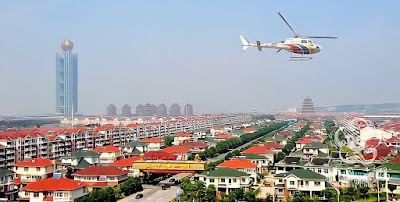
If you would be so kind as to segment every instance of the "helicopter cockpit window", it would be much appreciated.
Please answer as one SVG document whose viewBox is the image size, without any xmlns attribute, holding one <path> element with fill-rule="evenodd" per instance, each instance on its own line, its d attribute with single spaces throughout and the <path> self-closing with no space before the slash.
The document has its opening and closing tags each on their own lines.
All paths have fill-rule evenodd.
<svg viewBox="0 0 400 202">
<path fill-rule="evenodd" d="M 308 40 L 309 45 L 310 44 L 312 44 L 314 43 L 310 40 Z"/>
<path fill-rule="evenodd" d="M 301 40 L 301 43 L 307 43 L 307 40 Z"/>
</svg>

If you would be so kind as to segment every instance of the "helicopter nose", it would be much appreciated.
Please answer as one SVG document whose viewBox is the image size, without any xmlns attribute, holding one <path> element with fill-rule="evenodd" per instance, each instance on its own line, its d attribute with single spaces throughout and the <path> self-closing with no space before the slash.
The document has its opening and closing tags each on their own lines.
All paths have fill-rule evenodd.
<svg viewBox="0 0 400 202">
<path fill-rule="evenodd" d="M 316 51 L 319 52 L 322 50 L 320 46 L 318 44 L 316 47 Z"/>
</svg>

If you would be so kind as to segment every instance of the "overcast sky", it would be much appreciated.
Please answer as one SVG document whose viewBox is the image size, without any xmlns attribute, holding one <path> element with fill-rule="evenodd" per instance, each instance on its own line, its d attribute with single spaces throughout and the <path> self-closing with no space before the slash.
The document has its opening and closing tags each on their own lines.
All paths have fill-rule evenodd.
<svg viewBox="0 0 400 202">
<path fill-rule="evenodd" d="M 113 103 L 120 109 L 124 103 L 134 106 L 149 102 L 157 105 L 163 101 L 168 106 L 177 101 L 182 107 L 188 102 L 192 104 L 196 113 L 241 112 L 256 110 L 269 110 L 299 107 L 306 96 L 310 96 L 318 107 L 343 104 L 367 104 L 389 102 L 400 102 L 400 48 L 400 1 L 309 1 L 305 2 L 293 1 L 216 1 L 212 0 L 192 1 L 80 1 L 27 1 L 0 1 L 0 8 L 0 114 L 39 114 L 55 112 L 55 53 L 61 52 L 60 43 L 65 38 L 72 40 L 75 46 L 73 51 L 79 54 L 79 112 L 86 114 L 104 114 L 108 104 Z M 289 52 L 264 49 L 261 53 L 254 49 L 243 52 L 239 38 L 240 33 L 251 41 L 276 42 L 293 36 L 291 32 L 277 14 L 279 10 L 297 32 L 304 35 L 326 35 L 339 36 L 338 40 L 313 40 L 323 48 L 312 60 L 304 62 L 288 62 Z"/>
</svg>

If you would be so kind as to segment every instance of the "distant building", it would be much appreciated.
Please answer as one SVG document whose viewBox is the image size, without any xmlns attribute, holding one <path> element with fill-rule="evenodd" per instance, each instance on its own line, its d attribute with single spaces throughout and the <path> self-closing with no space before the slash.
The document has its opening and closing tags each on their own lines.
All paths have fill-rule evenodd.
<svg viewBox="0 0 400 202">
<path fill-rule="evenodd" d="M 184 113 L 185 117 L 192 117 L 193 115 L 193 106 L 189 103 L 185 105 L 184 109 Z"/>
<path fill-rule="evenodd" d="M 302 109 L 302 113 L 315 113 L 314 105 L 312 99 L 310 97 L 306 97 L 303 102 Z"/>
<path fill-rule="evenodd" d="M 108 104 L 107 111 L 107 116 L 115 117 L 116 115 L 116 106 L 112 104 L 110 104 L 109 106 Z"/>
<path fill-rule="evenodd" d="M 157 106 L 153 104 L 152 105 L 152 115 L 155 116 L 157 115 Z"/>
<path fill-rule="evenodd" d="M 176 103 L 175 103 L 171 105 L 169 109 L 169 116 L 174 117 L 182 116 L 181 115 L 181 110 L 180 106 Z"/>
<path fill-rule="evenodd" d="M 122 117 L 131 117 L 132 115 L 131 111 L 131 107 L 127 104 L 125 104 L 122 108 Z"/>
<path fill-rule="evenodd" d="M 61 46 L 63 53 L 60 54 L 56 53 L 56 112 L 66 117 L 71 117 L 73 113 L 76 113 L 78 108 L 78 69 L 78 56 L 76 53 L 72 53 L 73 45 L 72 41 L 66 39 L 62 41 Z"/>
<path fill-rule="evenodd" d="M 144 116 L 144 106 L 142 104 L 138 104 L 140 105 L 137 105 L 136 110 L 136 115 L 139 116 Z"/>
<path fill-rule="evenodd" d="M 143 116 L 153 116 L 154 114 L 154 108 L 152 104 L 148 103 L 144 105 Z"/>
<path fill-rule="evenodd" d="M 157 108 L 157 116 L 162 117 L 167 117 L 168 115 L 168 111 L 167 106 L 163 103 L 161 103 Z"/>
</svg>

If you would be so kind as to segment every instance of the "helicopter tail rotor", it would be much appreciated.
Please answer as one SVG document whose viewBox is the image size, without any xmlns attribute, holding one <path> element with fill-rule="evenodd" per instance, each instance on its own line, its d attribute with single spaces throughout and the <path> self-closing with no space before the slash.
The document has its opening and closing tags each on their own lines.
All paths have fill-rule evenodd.
<svg viewBox="0 0 400 202">
<path fill-rule="evenodd" d="M 242 47 L 244 51 L 248 49 L 249 46 L 250 48 L 251 44 L 241 35 L 240 34 L 240 39 L 242 43 Z"/>
</svg>

